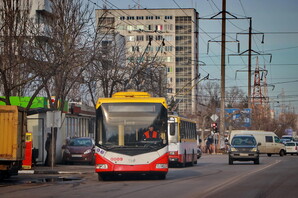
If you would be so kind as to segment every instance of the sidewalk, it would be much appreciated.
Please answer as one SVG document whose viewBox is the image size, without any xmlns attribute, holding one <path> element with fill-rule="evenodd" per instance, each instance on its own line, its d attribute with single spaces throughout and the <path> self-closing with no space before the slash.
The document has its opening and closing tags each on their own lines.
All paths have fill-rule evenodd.
<svg viewBox="0 0 298 198">
<path fill-rule="evenodd" d="M 94 166 L 88 165 L 62 165 L 58 164 L 53 167 L 45 166 L 40 166 L 42 165 L 35 166 L 28 170 L 25 169 L 21 170 L 18 171 L 19 174 L 81 174 L 94 173 L 95 171 L 95 170 Z"/>
</svg>

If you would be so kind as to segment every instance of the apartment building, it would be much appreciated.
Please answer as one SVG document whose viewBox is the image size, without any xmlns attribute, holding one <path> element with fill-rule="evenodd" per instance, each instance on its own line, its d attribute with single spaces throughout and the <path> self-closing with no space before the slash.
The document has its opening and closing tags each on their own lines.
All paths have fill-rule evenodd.
<svg viewBox="0 0 298 198">
<path fill-rule="evenodd" d="M 110 10 L 104 9 L 97 9 L 96 14 L 97 25 L 101 26 L 101 30 L 117 31 L 126 38 L 126 43 L 127 57 L 131 57 L 127 54 L 138 52 L 141 54 L 146 50 L 151 52 L 157 55 L 156 59 L 162 60 L 166 67 L 165 84 L 168 98 L 174 98 L 179 104 L 177 111 L 182 114 L 194 114 L 197 110 L 197 102 L 196 98 L 197 90 L 198 63 L 198 14 L 195 9 L 126 9 L 122 10 L 114 9 Z M 147 46 L 151 39 L 150 47 Z"/>
</svg>

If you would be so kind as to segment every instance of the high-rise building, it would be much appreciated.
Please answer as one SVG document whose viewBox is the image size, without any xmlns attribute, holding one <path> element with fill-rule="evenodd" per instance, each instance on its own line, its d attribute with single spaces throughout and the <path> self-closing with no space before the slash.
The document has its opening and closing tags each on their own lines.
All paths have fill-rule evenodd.
<svg viewBox="0 0 298 198">
<path fill-rule="evenodd" d="M 145 49 L 156 54 L 158 59 L 161 60 L 166 67 L 166 78 L 167 98 L 174 98 L 179 104 L 177 109 L 179 113 L 186 114 L 195 113 L 197 110 L 197 102 L 196 97 L 197 93 L 198 69 L 198 14 L 195 9 L 114 9 L 110 10 L 106 9 L 98 9 L 96 12 L 97 25 L 101 26 L 101 30 L 116 31 L 126 37 L 126 44 L 127 54 L 137 51 L 141 54 Z M 148 41 L 151 44 L 148 49 Z"/>
</svg>

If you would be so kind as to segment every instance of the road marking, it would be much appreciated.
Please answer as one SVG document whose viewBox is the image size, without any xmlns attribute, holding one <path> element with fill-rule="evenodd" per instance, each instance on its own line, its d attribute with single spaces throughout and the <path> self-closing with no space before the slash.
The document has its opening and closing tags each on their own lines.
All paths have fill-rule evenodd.
<svg viewBox="0 0 298 198">
<path fill-rule="evenodd" d="M 273 163 L 268 165 L 254 171 L 238 176 L 233 177 L 221 183 L 216 185 L 209 188 L 204 191 L 202 197 L 206 197 L 228 186 L 246 177 L 256 173 L 264 170 L 281 162 L 281 160 L 277 160 Z"/>
</svg>

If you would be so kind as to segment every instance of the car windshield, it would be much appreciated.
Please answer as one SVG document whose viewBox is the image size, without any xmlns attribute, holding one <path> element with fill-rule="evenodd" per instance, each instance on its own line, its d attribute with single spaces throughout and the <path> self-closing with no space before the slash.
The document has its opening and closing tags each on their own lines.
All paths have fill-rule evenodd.
<svg viewBox="0 0 298 198">
<path fill-rule="evenodd" d="M 231 144 L 234 145 L 256 145 L 256 141 L 254 137 L 234 137 L 232 140 Z"/>
<path fill-rule="evenodd" d="M 76 139 L 71 139 L 69 142 L 69 146 L 92 146 L 92 141 L 90 139 L 86 139 L 74 138 Z"/>
</svg>

